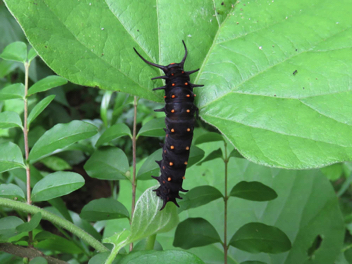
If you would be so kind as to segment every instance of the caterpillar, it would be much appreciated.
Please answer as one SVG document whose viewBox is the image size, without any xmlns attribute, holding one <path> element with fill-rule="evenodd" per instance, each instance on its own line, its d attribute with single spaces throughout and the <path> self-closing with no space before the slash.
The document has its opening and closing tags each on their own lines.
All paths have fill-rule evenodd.
<svg viewBox="0 0 352 264">
<path fill-rule="evenodd" d="M 182 188 L 182 184 L 185 177 L 185 173 L 188 162 L 194 127 L 195 120 L 194 113 L 198 119 L 199 110 L 194 103 L 194 97 L 197 95 L 193 93 L 193 87 L 200 87 L 204 86 L 190 83 L 190 74 L 197 72 L 199 69 L 191 71 L 184 71 L 184 64 L 187 57 L 187 48 L 183 40 L 182 42 L 185 50 L 185 55 L 180 63 L 172 63 L 166 66 L 159 65 L 148 61 L 139 54 L 135 48 L 134 49 L 138 56 L 146 63 L 162 70 L 165 75 L 152 78 L 152 80 L 161 79 L 165 80 L 165 85 L 161 87 L 155 88 L 152 90 L 164 90 L 165 107 L 153 111 L 165 112 L 166 116 L 165 120 L 166 128 L 165 130 L 166 134 L 165 141 L 162 147 L 162 160 L 156 161 L 160 168 L 161 172 L 160 177 L 151 176 L 158 181 L 160 185 L 155 191 L 157 195 L 163 200 L 163 204 L 160 210 L 164 209 L 168 201 L 172 202 L 179 207 L 175 198 L 182 199 L 179 195 L 179 191 L 185 192 L 189 191 Z"/>
</svg>

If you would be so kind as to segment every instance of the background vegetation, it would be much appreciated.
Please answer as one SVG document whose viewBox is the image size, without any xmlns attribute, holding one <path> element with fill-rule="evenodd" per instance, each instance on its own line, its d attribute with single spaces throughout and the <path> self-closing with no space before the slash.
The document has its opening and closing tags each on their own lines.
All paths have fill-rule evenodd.
<svg viewBox="0 0 352 264">
<path fill-rule="evenodd" d="M 0 214 L 0 263 L 7 263 L 163 263 L 239 263 L 243 264 L 284 263 L 352 263 L 351 234 L 351 203 L 352 155 L 351 38 L 350 1 L 255 1 L 251 2 L 219 1 L 89 1 L 7 0 L 0 3 Z M 157 183 L 149 177 L 158 174 L 158 167 L 154 160 L 161 156 L 159 145 L 164 136 L 164 116 L 152 111 L 162 105 L 162 94 L 151 91 L 159 82 L 149 80 L 159 73 L 141 61 L 131 47 L 137 48 L 148 59 L 164 65 L 179 60 L 183 55 L 182 38 L 189 50 L 186 70 L 201 69 L 192 82 L 206 85 L 196 90 L 201 119 L 197 123 L 185 184 L 190 191 L 184 195 L 178 209 L 172 203 L 159 213 L 160 201 L 151 190 Z"/>
</svg>

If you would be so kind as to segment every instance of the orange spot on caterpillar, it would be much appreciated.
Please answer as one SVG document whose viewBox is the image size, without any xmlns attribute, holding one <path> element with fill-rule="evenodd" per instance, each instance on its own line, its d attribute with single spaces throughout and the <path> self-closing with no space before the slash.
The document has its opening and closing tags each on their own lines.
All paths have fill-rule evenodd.
<svg viewBox="0 0 352 264">
<path fill-rule="evenodd" d="M 183 176 L 182 179 L 185 179 L 185 176 Z"/>
<path fill-rule="evenodd" d="M 173 133 L 176 131 L 172 128 L 170 131 Z"/>
<path fill-rule="evenodd" d="M 187 109 L 186 112 L 189 113 L 190 113 L 190 109 Z"/>
<path fill-rule="evenodd" d="M 184 164 L 187 165 L 188 163 L 189 162 L 185 161 Z"/>
<path fill-rule="evenodd" d="M 172 108 L 171 113 L 174 113 L 176 111 L 173 109 Z"/>
<path fill-rule="evenodd" d="M 182 75 L 184 72 L 185 71 L 182 71 Z"/>
<path fill-rule="evenodd" d="M 176 148 L 172 145 L 171 147 L 170 145 L 170 149 L 174 150 L 172 149 Z"/>
<path fill-rule="evenodd" d="M 196 97 L 196 94 L 194 94 L 194 97 Z"/>
<path fill-rule="evenodd" d="M 172 166 L 173 166 L 173 162 L 170 162 L 169 165 Z"/>
<path fill-rule="evenodd" d="M 172 94 L 172 98 L 175 98 L 177 96 L 173 95 Z"/>
<path fill-rule="evenodd" d="M 170 63 L 170 65 L 176 64 L 174 63 Z"/>
<path fill-rule="evenodd" d="M 165 169 L 165 166 L 163 166 L 163 169 Z"/>
<path fill-rule="evenodd" d="M 165 184 L 165 181 L 162 182 Z"/>
<path fill-rule="evenodd" d="M 172 86 L 175 86 L 175 83 L 172 83 Z"/>
<path fill-rule="evenodd" d="M 188 82 L 185 82 L 185 85 L 188 85 Z"/>
<path fill-rule="evenodd" d="M 168 96 L 164 96 L 164 99 L 168 98 L 166 97 Z"/>
<path fill-rule="evenodd" d="M 174 73 L 172 73 L 171 76 L 174 76 Z"/>
<path fill-rule="evenodd" d="M 166 179 L 170 182 L 171 181 L 171 177 L 168 177 L 168 179 Z"/>
<path fill-rule="evenodd" d="M 190 94 L 188 94 L 185 96 L 189 98 L 190 96 Z"/>
<path fill-rule="evenodd" d="M 190 149 L 188 145 L 185 149 L 188 150 Z"/>
<path fill-rule="evenodd" d="M 187 128 L 187 132 L 190 132 L 192 130 L 189 128 Z"/>
<path fill-rule="evenodd" d="M 164 154 L 165 153 L 168 151 L 164 150 Z"/>
</svg>

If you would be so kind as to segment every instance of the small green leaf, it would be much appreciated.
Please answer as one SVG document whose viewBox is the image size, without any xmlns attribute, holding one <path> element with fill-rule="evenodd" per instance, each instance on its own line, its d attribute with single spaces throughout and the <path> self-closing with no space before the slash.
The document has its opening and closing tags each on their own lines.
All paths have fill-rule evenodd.
<svg viewBox="0 0 352 264">
<path fill-rule="evenodd" d="M 124 218 L 129 218 L 129 213 L 125 206 L 116 200 L 111 198 L 100 198 L 102 199 L 97 199 L 90 202 L 86 205 L 83 208 L 81 212 L 80 217 L 88 221 L 96 221 L 113 219 Z"/>
<path fill-rule="evenodd" d="M 96 147 L 98 147 L 102 145 L 120 137 L 128 135 L 131 136 L 131 132 L 128 126 L 123 123 L 118 123 L 108 128 L 100 137 L 96 143 Z"/>
<path fill-rule="evenodd" d="M 165 118 L 156 118 L 158 119 L 153 119 L 148 122 L 144 125 L 142 126 L 138 133 L 137 138 L 140 136 L 159 137 L 164 137 L 165 135 L 165 131 L 163 130 L 165 127 Z"/>
<path fill-rule="evenodd" d="M 180 209 L 179 208 L 180 211 L 198 207 L 206 204 L 219 198 L 223 197 L 223 196 L 219 190 L 214 187 L 207 185 L 203 186 L 199 186 L 192 189 L 184 195 L 181 197 L 184 199 L 179 201 Z"/>
<path fill-rule="evenodd" d="M 23 200 L 25 199 L 25 195 L 22 189 L 16 185 L 9 183 L 11 184 L 0 184 L 0 197 L 2 197 L 15 200 Z"/>
<path fill-rule="evenodd" d="M 240 182 L 234 186 L 230 193 L 230 196 L 232 196 L 248 200 L 255 201 L 268 201 L 273 200 L 277 198 L 277 193 L 271 188 L 267 186 L 260 182 L 255 181 L 249 182 L 246 181 L 242 181 Z"/>
<path fill-rule="evenodd" d="M 229 156 L 230 159 L 230 157 L 239 158 L 244 158 L 238 151 L 237 149 L 233 149 Z"/>
<path fill-rule="evenodd" d="M 192 145 L 190 149 L 190 153 L 188 163 L 187 168 L 189 168 L 201 160 L 204 156 L 204 151 L 196 146 Z"/>
<path fill-rule="evenodd" d="M 5 60 L 9 60 L 16 61 L 20 62 L 25 63 L 27 58 L 27 46 L 24 42 L 16 41 L 18 42 L 14 42 L 5 47 L 3 51 L 0 55 L 0 59 L 1 58 Z"/>
<path fill-rule="evenodd" d="M 82 253 L 82 248 L 77 245 L 74 241 L 70 241 L 64 238 L 45 231 L 38 233 L 35 237 L 35 241 L 39 241 L 36 245 L 38 248 L 57 251 L 61 253 L 75 254 Z"/>
<path fill-rule="evenodd" d="M 0 90 L 0 101 L 12 99 L 24 99 L 25 93 L 25 88 L 23 84 L 21 83 L 17 83 L 7 86 Z"/>
<path fill-rule="evenodd" d="M 0 78 L 3 78 L 8 75 L 18 67 L 18 63 L 13 61 L 1 60 L 0 61 Z"/>
<path fill-rule="evenodd" d="M 58 76 L 54 75 L 52 76 L 48 76 L 40 80 L 33 85 L 29 88 L 27 96 L 29 96 L 36 93 L 45 91 L 55 87 L 63 85 L 67 83 L 67 81 L 65 78 Z"/>
<path fill-rule="evenodd" d="M 129 254 L 124 256 L 121 260 L 119 260 L 118 264 L 135 264 L 139 263 L 148 264 L 162 263 L 175 264 L 205 264 L 200 258 L 193 254 L 189 252 L 177 250 L 169 250 L 159 251 L 153 250 L 151 251 L 141 251 L 133 252 Z"/>
<path fill-rule="evenodd" d="M 202 135 L 197 138 L 196 139 L 194 143 L 196 145 L 209 142 L 221 141 L 225 141 L 224 140 L 221 134 L 213 132 L 209 132 Z"/>
<path fill-rule="evenodd" d="M 44 164 L 44 165 L 52 170 L 57 171 L 64 170 L 68 170 L 73 168 L 64 160 L 59 157 L 55 156 L 50 156 L 43 158 L 40 162 Z"/>
<path fill-rule="evenodd" d="M 46 108 L 55 97 L 55 95 L 50 95 L 41 100 L 40 102 L 36 104 L 30 113 L 28 117 L 28 125 L 30 125 L 35 118 Z"/>
<path fill-rule="evenodd" d="M 20 233 L 24 232 L 28 232 L 34 230 L 39 224 L 42 218 L 40 211 L 32 216 L 30 221 L 22 224 L 16 227 L 16 231 Z"/>
<path fill-rule="evenodd" d="M 175 204 L 168 203 L 162 211 L 160 211 L 163 201 L 152 191 L 157 188 L 155 186 L 148 189 L 141 195 L 136 204 L 135 212 L 134 212 L 131 225 L 131 236 L 128 240 L 132 242 L 149 236 L 158 233 L 167 232 L 172 229 L 177 225 L 178 221 L 178 216 Z"/>
<path fill-rule="evenodd" d="M 152 179 L 151 176 L 158 176 L 159 174 L 160 169 L 156 162 L 154 161 L 159 160 L 161 160 L 162 154 L 162 149 L 159 149 L 155 151 L 150 155 L 148 157 L 138 171 L 137 175 L 137 179 L 140 180 L 148 180 Z"/>
<path fill-rule="evenodd" d="M 5 129 L 7 128 L 18 127 L 22 128 L 22 122 L 19 116 L 16 112 L 6 111 L 8 112 L 4 112 L 0 113 L 0 128 Z"/>
<path fill-rule="evenodd" d="M 68 194 L 82 187 L 85 183 L 84 178 L 80 175 L 76 173 L 70 172 L 63 172 L 59 172 L 51 173 L 46 176 L 35 185 L 32 192 L 32 201 L 36 202 L 41 201 L 46 201 L 58 197 Z"/>
<path fill-rule="evenodd" d="M 256 253 L 264 252 L 265 253 L 276 254 L 288 251 L 291 247 L 291 243 L 289 239 L 285 233 L 278 228 L 273 226 L 266 225 L 262 223 L 248 223 L 241 227 L 234 235 L 228 244 L 232 246 L 247 252 Z"/>
<path fill-rule="evenodd" d="M 48 264 L 47 260 L 45 258 L 41 257 L 36 257 L 32 259 L 29 263 L 30 264 Z"/>
<path fill-rule="evenodd" d="M 95 178 L 99 179 L 112 180 L 123 180 L 127 179 L 127 175 L 129 174 L 129 166 L 128 159 L 124 152 L 120 149 L 115 147 L 103 147 L 103 148 L 96 150 L 93 154 L 84 165 L 84 168 L 89 176 Z"/>
<path fill-rule="evenodd" d="M 246 262 L 241 262 L 241 264 L 267 264 L 267 263 L 260 261 L 244 261 Z"/>
<path fill-rule="evenodd" d="M 28 61 L 31 62 L 37 55 L 36 51 L 32 48 L 31 48 L 28 53 Z"/>
<path fill-rule="evenodd" d="M 343 163 L 339 163 L 324 167 L 320 169 L 321 171 L 329 180 L 334 181 L 338 179 L 342 176 L 343 172 Z"/>
<path fill-rule="evenodd" d="M 172 246 L 179 247 L 186 249 L 190 249 L 190 248 L 203 246 L 219 242 L 221 242 L 220 236 L 212 225 L 206 220 L 202 218 L 189 218 L 184 221 L 180 223 L 176 229 L 174 241 Z"/>
<path fill-rule="evenodd" d="M 209 153 L 207 157 L 206 157 L 198 164 L 199 166 L 205 162 L 213 160 L 219 158 L 223 158 L 223 156 L 221 148 L 220 148 L 216 150 L 211 152 L 212 153 Z"/>
<path fill-rule="evenodd" d="M 0 150 L 1 148 L 0 155 L 0 172 L 2 172 L 17 168 L 25 168 L 25 167 L 21 151 L 19 147 L 15 144 L 11 142 L 0 143 Z"/>
<path fill-rule="evenodd" d="M 34 161 L 39 159 L 54 152 L 55 150 L 62 149 L 80 140 L 86 139 L 96 134 L 97 130 L 96 126 L 86 122 L 75 120 L 69 123 L 65 124 L 58 124 L 46 132 L 44 134 L 34 145 L 29 155 L 29 160 Z"/>
</svg>

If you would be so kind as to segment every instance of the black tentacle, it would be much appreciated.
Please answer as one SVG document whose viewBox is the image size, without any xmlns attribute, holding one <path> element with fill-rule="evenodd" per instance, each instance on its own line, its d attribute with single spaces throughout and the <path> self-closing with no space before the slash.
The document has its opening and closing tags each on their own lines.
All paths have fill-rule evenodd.
<svg viewBox="0 0 352 264">
<path fill-rule="evenodd" d="M 160 167 L 161 173 L 159 177 L 151 176 L 158 181 L 160 185 L 155 191 L 157 195 L 163 200 L 163 204 L 160 210 L 164 208 L 168 202 L 172 202 L 177 206 L 179 206 L 176 199 L 182 199 L 179 194 L 180 191 L 187 192 L 182 186 L 189 156 L 193 133 L 195 119 L 194 114 L 198 117 L 198 109 L 194 104 L 194 97 L 193 88 L 204 86 L 190 83 L 189 75 L 200 70 L 184 71 L 183 67 L 188 53 L 184 41 L 182 41 L 185 49 L 185 55 L 180 63 L 172 63 L 166 66 L 159 65 L 146 60 L 134 49 L 139 57 L 148 64 L 159 68 L 163 70 L 166 75 L 153 78 L 154 79 L 165 79 L 165 86 L 152 89 L 157 90 L 161 89 L 165 90 L 165 107 L 153 111 L 163 111 L 167 114 L 165 119 L 166 127 L 166 135 L 165 144 L 162 144 L 163 151 L 162 160 L 157 162 Z"/>
</svg>

